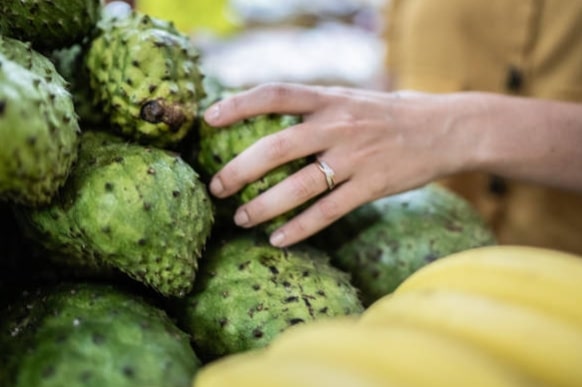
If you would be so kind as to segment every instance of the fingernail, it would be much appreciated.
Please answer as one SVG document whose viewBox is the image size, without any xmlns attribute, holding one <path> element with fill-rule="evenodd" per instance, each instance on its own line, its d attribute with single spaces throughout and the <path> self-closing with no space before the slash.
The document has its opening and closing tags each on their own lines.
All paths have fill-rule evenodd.
<svg viewBox="0 0 582 387">
<path fill-rule="evenodd" d="M 244 226 L 249 223 L 249 218 L 247 212 L 244 210 L 240 210 L 236 212 L 234 219 L 235 224 L 239 226 Z"/>
<path fill-rule="evenodd" d="M 212 194 L 216 196 L 216 195 L 220 195 L 224 190 L 224 188 L 220 179 L 218 178 L 214 178 L 211 182 L 209 187 Z"/>
<path fill-rule="evenodd" d="M 280 231 L 277 231 L 271 235 L 270 240 L 270 244 L 276 247 L 281 247 L 285 239 L 285 237 L 284 233 Z"/>
<path fill-rule="evenodd" d="M 205 117 L 207 120 L 208 121 L 215 121 L 219 118 L 220 114 L 220 106 L 218 105 L 214 105 L 208 109 L 205 115 Z"/>
</svg>

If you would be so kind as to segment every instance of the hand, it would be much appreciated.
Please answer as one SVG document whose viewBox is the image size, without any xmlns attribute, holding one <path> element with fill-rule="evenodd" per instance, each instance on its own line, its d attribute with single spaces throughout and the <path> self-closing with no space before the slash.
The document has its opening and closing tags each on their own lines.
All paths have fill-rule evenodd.
<svg viewBox="0 0 582 387">
<path fill-rule="evenodd" d="M 277 166 L 298 158 L 314 155 L 333 169 L 337 186 L 330 192 L 324 175 L 316 163 L 309 165 L 238 209 L 235 215 L 235 223 L 246 228 L 259 224 L 300 205 L 308 200 L 321 195 L 312 205 L 271 235 L 270 242 L 276 246 L 287 246 L 307 238 L 364 203 L 392 194 L 418 187 L 470 164 L 459 150 L 466 147 L 467 136 L 459 136 L 447 113 L 456 98 L 412 92 L 387 93 L 346 88 L 307 86 L 291 84 L 268 84 L 237 94 L 210 107 L 205 113 L 205 120 L 212 126 L 221 127 L 259 114 L 280 113 L 304 115 L 302 123 L 261 139 L 232 160 L 214 176 L 210 184 L 210 192 L 221 199 L 231 195 Z"/>
</svg>

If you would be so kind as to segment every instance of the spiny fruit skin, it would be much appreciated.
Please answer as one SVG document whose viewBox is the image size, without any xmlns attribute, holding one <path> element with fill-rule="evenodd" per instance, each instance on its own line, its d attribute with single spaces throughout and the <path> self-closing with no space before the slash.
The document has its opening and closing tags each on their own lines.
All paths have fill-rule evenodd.
<svg viewBox="0 0 582 387">
<path fill-rule="evenodd" d="M 209 177 L 216 173 L 232 159 L 255 142 L 263 137 L 297 124 L 301 121 L 300 117 L 290 115 L 271 114 L 258 116 L 224 127 L 218 128 L 212 127 L 202 120 L 200 125 L 199 142 L 195 164 L 202 173 Z M 249 202 L 263 192 L 274 186 L 310 162 L 309 158 L 301 158 L 282 165 L 272 170 L 259 179 L 247 185 L 234 196 L 234 202 L 239 205 Z M 300 209 L 291 210 L 258 227 L 268 233 L 272 232 L 298 213 Z M 210 96 L 214 96 L 214 102 L 234 92 L 232 90 L 224 89 L 219 91 L 206 92 Z M 234 209 L 231 205 L 223 210 L 224 216 L 232 217 Z M 209 105 L 209 101 L 205 101 L 204 105 Z M 205 81 L 204 86 L 209 85 Z M 228 222 L 224 218 L 223 223 Z"/>
<path fill-rule="evenodd" d="M 41 243 L 48 250 L 66 261 L 67 265 L 92 266 L 97 269 L 114 267 L 167 296 L 182 296 L 191 290 L 200 256 L 213 225 L 213 207 L 205 187 L 199 180 L 196 172 L 176 154 L 163 150 L 125 142 L 120 138 L 104 132 L 87 131 L 82 134 L 78 162 L 64 187 L 50 205 L 37 209 L 19 208 L 19 219 L 29 237 Z"/>
<path fill-rule="evenodd" d="M 363 206 L 344 217 L 313 238 L 311 243 L 330 254 L 333 263 L 343 270 L 351 273 L 353 282 L 361 291 L 364 304 L 368 305 L 384 295 L 392 292 L 403 280 L 428 263 L 450 254 L 470 248 L 495 244 L 496 240 L 494 234 L 484 223 L 481 217 L 466 201 L 444 188 L 436 184 L 430 185 L 400 194 L 389 196 Z"/>
<path fill-rule="evenodd" d="M 71 96 L 64 86 L 64 80 L 58 74 L 50 61 L 15 41 L 9 42 L 8 38 L 0 41 L 0 50 L 7 52 L 14 60 L 8 59 L 0 52 L 0 141 L 2 148 L 0 155 L 0 200 L 6 200 L 30 206 L 38 206 L 48 203 L 64 183 L 76 159 L 80 131 Z"/>
<path fill-rule="evenodd" d="M 35 48 L 42 51 L 65 47 L 78 42 L 88 35 L 97 22 L 103 4 L 101 0 L 28 0 L 24 1 L 0 0 L 0 35 L 8 36 L 21 40 L 31 42 Z"/>
<path fill-rule="evenodd" d="M 292 249 L 277 249 L 262 239 L 249 234 L 242 234 L 211 245 L 202 262 L 200 272 L 193 291 L 177 303 L 175 315 L 185 331 L 191 333 L 193 344 L 207 357 L 214 358 L 265 346 L 281 332 L 294 325 L 325 318 L 360 314 L 363 310 L 356 289 L 350 284 L 348 275 L 331 266 L 326 255 L 317 250 L 304 246 L 297 246 Z"/>
<path fill-rule="evenodd" d="M 127 138 L 140 142 L 166 148 L 174 148 L 192 129 L 197 118 L 198 100 L 204 96 L 201 84 L 202 76 L 199 66 L 199 52 L 193 45 L 187 36 L 176 30 L 171 24 L 132 10 L 127 16 L 109 16 L 105 13 L 98 25 L 97 32 L 89 44 L 89 48 L 85 56 L 85 62 L 89 73 L 90 85 L 95 97 L 95 104 L 101 104 L 114 129 Z"/>
<path fill-rule="evenodd" d="M 129 290 L 109 284 L 97 283 L 74 283 L 66 282 L 58 285 L 38 288 L 23 292 L 3 310 L 0 333 L 0 385 L 17 387 L 98 386 L 117 386 L 184 387 L 189 386 L 201 363 L 190 345 L 188 336 L 176 327 L 165 312 L 149 300 Z"/>
<path fill-rule="evenodd" d="M 107 118 L 103 111 L 102 106 L 94 103 L 93 98 L 93 94 L 89 86 L 89 74 L 84 64 L 84 58 L 86 54 L 87 47 L 86 43 L 80 43 L 72 46 L 52 51 L 48 57 L 54 64 L 57 70 L 67 82 L 69 91 L 72 95 L 75 108 L 81 127 L 86 128 L 97 128 L 106 126 Z"/>
</svg>

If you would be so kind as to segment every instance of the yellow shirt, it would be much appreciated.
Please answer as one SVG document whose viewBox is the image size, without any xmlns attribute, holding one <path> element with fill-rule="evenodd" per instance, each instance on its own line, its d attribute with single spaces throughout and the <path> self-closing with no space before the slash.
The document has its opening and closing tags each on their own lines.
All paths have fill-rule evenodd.
<svg viewBox="0 0 582 387">
<path fill-rule="evenodd" d="M 387 66 L 396 88 L 441 92 L 476 90 L 560 100 L 582 101 L 582 1 L 556 0 L 389 0 L 387 10 Z M 582 253 L 582 194 L 500 179 L 473 173 L 446 179 L 443 183 L 471 201 L 495 230 L 500 242 L 540 246 Z"/>
</svg>

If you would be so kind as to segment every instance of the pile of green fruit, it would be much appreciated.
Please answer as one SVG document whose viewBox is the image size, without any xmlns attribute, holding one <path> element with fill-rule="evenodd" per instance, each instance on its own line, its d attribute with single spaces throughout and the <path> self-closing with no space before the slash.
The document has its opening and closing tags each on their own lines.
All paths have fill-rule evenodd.
<svg viewBox="0 0 582 387">
<path fill-rule="evenodd" d="M 307 158 L 284 165 L 247 186 L 231 200 L 216 200 L 206 191 L 209 177 L 258 138 L 298 123 L 301 117 L 276 114 L 256 117 L 226 128 L 210 128 L 200 117 L 207 106 L 234 91 L 203 75 L 200 51 L 173 24 L 113 3 L 106 6 L 101 0 L 0 1 L 0 252 L 0 386 L 189 386 L 200 366 L 217 358 L 265 346 L 290 326 L 315 320 L 360 314 L 369 300 L 385 293 L 423 264 L 461 249 L 495 243 L 491 234 L 469 206 L 454 196 L 445 198 L 432 188 L 421 188 L 416 212 L 401 206 L 397 217 L 382 217 L 383 207 L 377 206 L 366 222 L 339 223 L 326 237 L 285 249 L 273 248 L 265 235 L 294 214 L 290 212 L 248 233 L 235 228 L 231 220 L 235 206 L 248 201 L 311 161 Z M 359 271 L 366 273 L 366 257 L 373 260 L 372 278 L 363 279 L 373 290 L 358 285 Z M 398 258 L 387 258 L 387 254 L 397 255 L 394 238 L 382 240 L 381 235 L 407 237 Z M 395 275 L 393 262 L 414 262 Z M 393 276 L 388 288 L 377 283 Z M 341 235 L 343 246 L 335 244 L 333 235 Z M 399 227 L 410 219 L 411 227 Z M 349 265 L 351 253 L 357 265 Z"/>
</svg>

